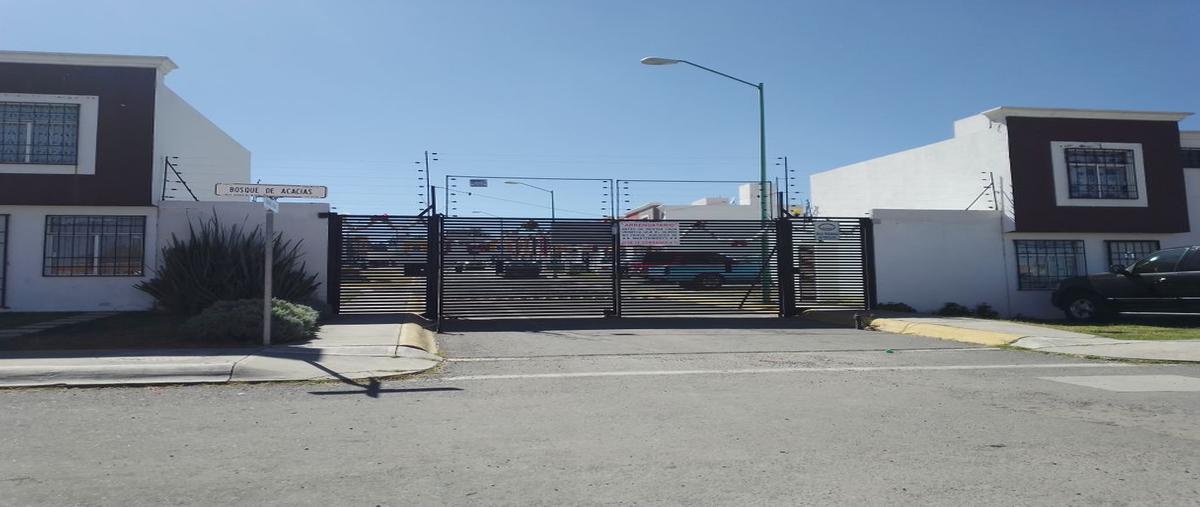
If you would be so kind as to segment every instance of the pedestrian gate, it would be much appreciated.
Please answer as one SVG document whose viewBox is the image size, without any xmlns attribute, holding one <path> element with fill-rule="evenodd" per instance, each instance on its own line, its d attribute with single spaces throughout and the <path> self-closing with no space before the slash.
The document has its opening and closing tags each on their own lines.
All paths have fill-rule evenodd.
<svg viewBox="0 0 1200 507">
<path fill-rule="evenodd" d="M 790 316 L 807 309 L 868 309 L 874 302 L 873 249 L 869 218 L 787 218 L 775 220 L 695 220 L 661 221 L 421 216 L 413 217 L 330 215 L 331 242 L 329 300 L 337 313 L 423 313 L 432 318 L 688 316 L 764 314 Z"/>
</svg>

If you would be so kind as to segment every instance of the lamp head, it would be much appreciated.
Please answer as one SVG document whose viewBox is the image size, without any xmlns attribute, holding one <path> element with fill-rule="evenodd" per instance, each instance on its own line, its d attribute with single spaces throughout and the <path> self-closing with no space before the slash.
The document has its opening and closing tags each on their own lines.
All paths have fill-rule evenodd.
<svg viewBox="0 0 1200 507">
<path fill-rule="evenodd" d="M 681 60 L 656 57 L 646 57 L 640 60 L 641 63 L 647 65 L 666 65 L 677 64 Z"/>
</svg>

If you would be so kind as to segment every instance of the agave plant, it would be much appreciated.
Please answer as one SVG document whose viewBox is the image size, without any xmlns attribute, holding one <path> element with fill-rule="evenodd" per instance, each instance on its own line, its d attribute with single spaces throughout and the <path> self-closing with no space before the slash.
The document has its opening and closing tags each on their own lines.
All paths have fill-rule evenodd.
<svg viewBox="0 0 1200 507">
<path fill-rule="evenodd" d="M 235 224 L 224 228 L 214 212 L 211 219 L 196 226 L 189 224 L 189 237 L 185 242 L 173 235 L 169 244 L 163 248 L 153 279 L 137 284 L 136 288 L 153 296 L 160 307 L 174 313 L 186 316 L 197 314 L 217 301 L 261 298 L 263 293 L 264 235 L 257 226 L 248 232 L 244 226 Z M 315 274 L 308 273 L 300 251 L 301 241 L 284 240 L 277 234 L 273 239 L 273 256 L 272 289 L 274 297 L 295 302 L 309 299 L 319 286 Z"/>
</svg>

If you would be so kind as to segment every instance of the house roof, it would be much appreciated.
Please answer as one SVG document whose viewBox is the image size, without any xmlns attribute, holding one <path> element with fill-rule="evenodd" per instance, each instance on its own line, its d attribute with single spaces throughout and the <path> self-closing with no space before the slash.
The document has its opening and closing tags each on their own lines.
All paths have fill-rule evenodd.
<svg viewBox="0 0 1200 507">
<path fill-rule="evenodd" d="M 19 51 L 0 51 L 0 62 L 9 63 L 23 63 L 65 65 L 99 66 L 110 67 L 131 67 L 156 68 L 164 75 L 178 67 L 169 57 L 157 56 L 117 55 Z"/>
<path fill-rule="evenodd" d="M 1085 119 L 1106 119 L 1160 121 L 1172 121 L 1177 122 L 1193 114 L 1189 112 L 1165 112 L 1114 110 L 1084 109 L 1050 108 L 1037 108 L 1001 106 L 980 113 L 995 122 L 1002 122 L 1008 117 L 1072 118 Z"/>
</svg>

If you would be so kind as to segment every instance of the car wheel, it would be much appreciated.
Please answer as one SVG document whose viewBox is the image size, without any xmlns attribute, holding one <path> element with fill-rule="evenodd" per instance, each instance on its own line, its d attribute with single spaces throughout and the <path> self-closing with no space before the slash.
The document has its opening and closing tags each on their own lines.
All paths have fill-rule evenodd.
<svg viewBox="0 0 1200 507">
<path fill-rule="evenodd" d="M 1067 299 L 1064 310 L 1068 319 L 1074 321 L 1096 321 L 1101 319 L 1108 313 L 1104 301 L 1098 296 L 1094 294 L 1083 292 L 1078 292 L 1070 295 Z"/>
<path fill-rule="evenodd" d="M 723 279 L 720 275 L 713 273 L 707 273 L 696 276 L 694 283 L 697 287 L 705 289 L 715 289 L 721 287 L 723 283 Z"/>
</svg>

